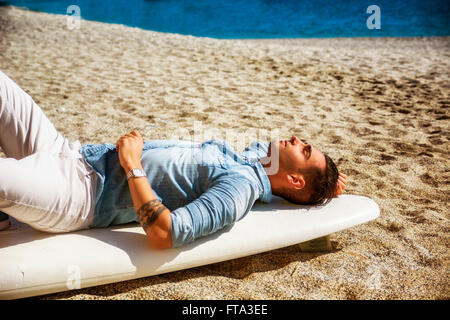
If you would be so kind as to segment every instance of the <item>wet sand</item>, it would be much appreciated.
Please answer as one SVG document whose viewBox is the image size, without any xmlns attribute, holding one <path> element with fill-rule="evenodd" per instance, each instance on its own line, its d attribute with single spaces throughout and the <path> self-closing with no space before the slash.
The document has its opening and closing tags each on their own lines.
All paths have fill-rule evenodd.
<svg viewBox="0 0 450 320">
<path fill-rule="evenodd" d="M 348 176 L 347 193 L 369 196 L 379 204 L 382 214 L 377 220 L 331 235 L 333 251 L 307 254 L 295 246 L 211 265 L 145 278 L 39 297 L 48 299 L 450 299 L 449 285 L 450 103 L 450 37 L 412 38 L 361 38 L 250 40 L 220 40 L 154 32 L 117 25 L 82 20 L 79 29 L 68 30 L 65 16 L 33 12 L 12 7 L 0 7 L 0 68 L 34 98 L 57 128 L 70 139 L 86 143 L 114 142 L 126 132 L 138 128 L 145 139 L 192 138 L 205 139 L 213 137 L 233 140 L 235 136 L 260 137 L 276 132 L 285 139 L 295 134 L 330 155 Z"/>
</svg>

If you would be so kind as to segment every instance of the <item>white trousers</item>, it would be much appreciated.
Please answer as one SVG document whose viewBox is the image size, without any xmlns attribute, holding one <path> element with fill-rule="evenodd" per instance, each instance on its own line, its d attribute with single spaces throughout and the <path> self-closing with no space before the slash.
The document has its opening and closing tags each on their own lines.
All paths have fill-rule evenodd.
<svg viewBox="0 0 450 320">
<path fill-rule="evenodd" d="M 79 151 L 81 147 L 79 141 L 70 142 L 58 132 L 40 108 L 27 93 L 23 90 L 12 80 L 0 70 L 0 145 L 7 158 L 0 158 L 0 210 L 20 221 L 27 224 L 36 229 L 47 232 L 67 232 L 89 228 L 93 221 L 94 211 L 94 196 L 96 181 L 96 176 L 93 170 L 85 161 Z"/>
</svg>

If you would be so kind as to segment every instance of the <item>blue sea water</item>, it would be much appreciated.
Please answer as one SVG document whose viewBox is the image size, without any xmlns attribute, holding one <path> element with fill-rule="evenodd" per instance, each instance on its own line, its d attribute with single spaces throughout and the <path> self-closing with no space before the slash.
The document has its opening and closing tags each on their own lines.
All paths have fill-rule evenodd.
<svg viewBox="0 0 450 320">
<path fill-rule="evenodd" d="M 150 30 L 216 38 L 294 38 L 329 37 L 444 36 L 450 35 L 450 0 L 444 0 L 281 0 L 232 0 L 226 1 L 212 0 L 49 0 L 45 1 L 33 0 L 12 0 L 8 1 L 0 1 L 0 5 L 13 5 L 51 13 L 68 14 L 67 9 L 70 5 L 78 5 L 82 19 L 122 24 Z M 368 29 L 367 20 L 374 12 L 367 13 L 367 8 L 371 5 L 377 5 L 379 9 L 380 29 Z"/>
</svg>

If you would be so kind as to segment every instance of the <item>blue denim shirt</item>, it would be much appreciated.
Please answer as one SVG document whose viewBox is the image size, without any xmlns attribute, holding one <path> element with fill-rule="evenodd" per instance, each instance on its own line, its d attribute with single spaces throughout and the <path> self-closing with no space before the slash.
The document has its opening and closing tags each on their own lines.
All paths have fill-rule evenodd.
<svg viewBox="0 0 450 320">
<path fill-rule="evenodd" d="M 153 191 L 158 199 L 171 211 L 171 232 L 173 247 L 177 247 L 214 232 L 239 220 L 247 214 L 256 201 L 270 202 L 272 193 L 269 179 L 258 159 L 267 155 L 269 143 L 254 142 L 239 155 L 226 142 L 215 140 L 199 143 L 187 141 L 156 140 L 144 142 L 141 162 Z M 125 173 L 120 164 L 115 145 L 106 143 L 99 145 L 88 144 L 82 147 L 81 152 L 84 158 L 98 175 L 95 197 L 94 219 L 92 227 L 104 227 L 132 222 L 139 222 L 134 208 Z"/>
</svg>

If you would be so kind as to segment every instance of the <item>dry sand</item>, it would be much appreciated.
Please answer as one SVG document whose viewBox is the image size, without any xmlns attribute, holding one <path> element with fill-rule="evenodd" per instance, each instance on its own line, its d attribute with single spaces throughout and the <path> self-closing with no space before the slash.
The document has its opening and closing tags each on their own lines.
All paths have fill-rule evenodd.
<svg viewBox="0 0 450 320">
<path fill-rule="evenodd" d="M 383 38 L 260 40 L 219 40 L 153 32 L 119 25 L 82 21 L 79 29 L 68 30 L 65 17 L 4 6 L 0 10 L 0 68 L 35 99 L 58 129 L 70 139 L 86 143 L 115 142 L 118 137 L 135 128 L 140 129 L 145 139 L 167 139 L 177 132 L 186 135 L 193 133 L 195 122 L 207 130 L 217 129 L 216 137 L 228 131 L 243 136 L 251 136 L 250 132 L 278 129 L 280 136 L 287 138 L 295 134 L 329 154 L 349 177 L 347 193 L 371 196 L 381 207 L 381 217 L 375 221 L 332 235 L 333 252 L 303 253 L 295 246 L 221 263 L 135 280 L 45 296 L 46 299 L 434 299 L 450 299 L 449 278 L 449 233 L 450 133 L 449 108 L 450 38 Z"/>
</svg>

